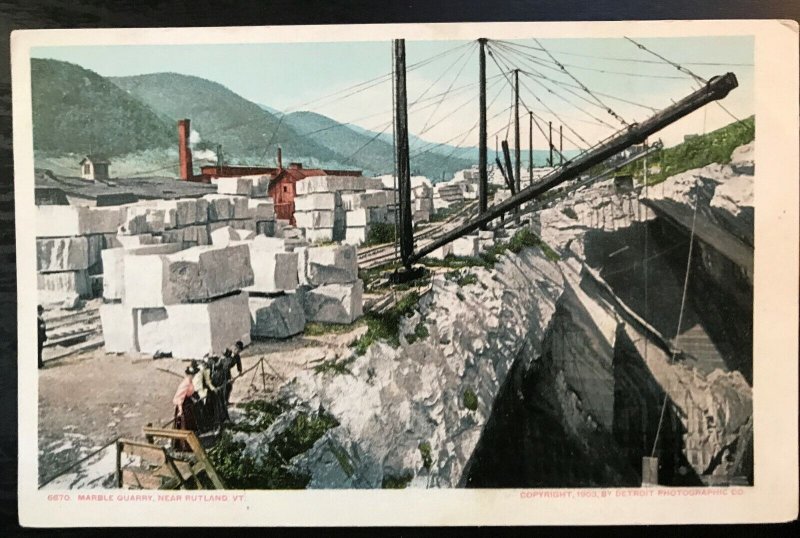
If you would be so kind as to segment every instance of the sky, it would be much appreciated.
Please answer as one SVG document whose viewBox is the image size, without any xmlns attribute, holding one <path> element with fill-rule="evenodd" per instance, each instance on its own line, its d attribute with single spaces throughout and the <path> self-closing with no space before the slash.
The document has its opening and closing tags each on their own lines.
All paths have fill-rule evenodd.
<svg viewBox="0 0 800 538">
<path fill-rule="evenodd" d="M 72 62 L 105 76 L 125 76 L 159 72 L 176 72 L 217 81 L 246 99 L 283 111 L 309 110 L 375 131 L 391 132 L 392 106 L 392 45 L 387 42 L 284 43 L 251 44 L 72 46 L 34 48 L 31 56 Z M 624 124 L 606 110 L 610 108 L 624 122 L 641 121 L 696 89 L 695 79 L 622 38 L 586 38 L 498 41 L 490 40 L 487 61 L 487 86 L 489 147 L 493 149 L 495 137 L 513 139 L 511 69 L 520 69 L 521 125 L 521 148 L 528 148 L 529 109 L 544 131 L 552 120 L 555 132 L 563 124 L 564 149 L 582 148 L 608 136 Z M 409 131 L 433 142 L 475 147 L 478 142 L 478 47 L 475 41 L 406 41 Z M 752 36 L 703 37 L 636 39 L 644 46 L 706 78 L 733 70 L 740 84 L 724 101 L 725 108 L 740 119 L 754 113 L 753 82 L 753 40 Z M 682 141 L 684 134 L 708 132 L 735 120 L 721 108 L 712 104 L 693 113 L 657 135 L 668 147 Z M 534 125 L 534 148 L 547 148 L 543 133 Z"/>
</svg>

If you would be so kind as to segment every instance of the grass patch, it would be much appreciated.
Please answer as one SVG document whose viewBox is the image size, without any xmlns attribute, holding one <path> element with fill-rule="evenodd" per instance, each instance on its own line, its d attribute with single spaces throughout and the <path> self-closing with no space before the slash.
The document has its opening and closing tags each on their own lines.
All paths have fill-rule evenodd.
<svg viewBox="0 0 800 538">
<path fill-rule="evenodd" d="M 381 487 L 384 489 L 405 489 L 410 483 L 414 475 L 410 472 L 407 472 L 403 474 L 398 476 L 388 475 L 384 475 Z"/>
<path fill-rule="evenodd" d="M 412 344 L 417 341 L 427 338 L 429 335 L 429 331 L 427 327 L 423 322 L 419 322 L 415 327 L 414 332 L 406 336 L 406 340 L 408 344 Z"/>
<path fill-rule="evenodd" d="M 364 282 L 364 286 L 367 287 L 374 282 L 403 265 L 398 262 L 392 264 L 375 267 L 368 269 L 359 268 L 358 273 L 360 279 Z"/>
<path fill-rule="evenodd" d="M 321 374 L 330 373 L 335 375 L 338 374 L 346 374 L 353 375 L 349 368 L 349 367 L 355 360 L 355 356 L 352 356 L 338 361 L 334 359 L 324 361 L 314 367 L 315 373 Z"/>
<path fill-rule="evenodd" d="M 400 319 L 411 314 L 419 300 L 419 295 L 416 291 L 412 291 L 404 297 L 395 305 L 383 313 L 368 312 L 363 318 L 368 328 L 366 333 L 353 343 L 356 355 L 363 355 L 372 343 L 378 340 L 387 341 L 391 346 L 396 348 L 400 345 L 398 331 Z"/>
<path fill-rule="evenodd" d="M 656 151 L 652 156 L 648 156 L 648 164 L 660 164 L 660 171 L 648 174 L 648 184 L 652 185 L 660 183 L 669 177 L 685 171 L 703 167 L 713 163 L 726 164 L 730 162 L 732 150 L 754 140 L 755 126 L 755 119 L 753 115 L 740 122 L 734 122 L 714 131 L 689 138 L 682 143 L 670 148 L 666 148 Z M 641 162 L 634 162 L 617 171 L 617 175 L 631 174 L 638 183 L 643 183 L 644 177 L 643 166 Z"/>
<path fill-rule="evenodd" d="M 356 321 L 351 324 L 320 323 L 314 322 L 307 322 L 304 329 L 304 335 L 309 336 L 320 336 L 330 334 L 343 334 L 352 331 L 360 322 Z"/>
<path fill-rule="evenodd" d="M 577 214 L 572 207 L 566 207 L 562 209 L 562 211 L 567 217 L 573 220 L 578 220 L 578 216 Z"/>
<path fill-rule="evenodd" d="M 430 470 L 433 462 L 432 457 L 432 451 L 430 443 L 426 441 L 420 443 L 418 447 L 423 460 L 423 467 L 428 470 Z"/>
<path fill-rule="evenodd" d="M 478 404 L 478 400 L 477 396 L 473 390 L 469 387 L 464 391 L 462 400 L 465 408 L 471 411 L 477 410 Z"/>
<path fill-rule="evenodd" d="M 310 449 L 317 440 L 329 429 L 339 424 L 332 415 L 323 414 L 299 414 L 284 431 L 277 435 L 269 447 L 267 453 L 258 459 L 245 453 L 245 444 L 241 441 L 235 441 L 229 431 L 225 431 L 214 446 L 208 452 L 209 458 L 228 488 L 235 489 L 304 489 L 311 477 L 292 469 L 288 463 L 290 459 Z"/>
<path fill-rule="evenodd" d="M 396 232 L 394 224 L 388 223 L 376 223 L 371 225 L 364 244 L 366 246 L 371 246 L 394 242 Z"/>
</svg>

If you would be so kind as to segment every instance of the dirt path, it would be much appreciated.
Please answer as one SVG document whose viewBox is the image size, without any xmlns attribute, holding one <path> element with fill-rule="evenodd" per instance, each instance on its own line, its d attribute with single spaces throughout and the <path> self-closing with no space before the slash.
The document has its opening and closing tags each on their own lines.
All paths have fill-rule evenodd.
<svg viewBox="0 0 800 538">
<path fill-rule="evenodd" d="M 142 429 L 148 422 L 159 425 L 171 419 L 173 414 L 172 398 L 188 362 L 169 358 L 155 360 L 146 356 L 106 354 L 101 348 L 83 354 L 51 362 L 39 374 L 39 477 L 40 483 L 117 437 L 140 438 Z M 299 336 L 283 341 L 259 341 L 246 348 L 242 355 L 243 369 L 251 369 L 263 356 L 266 366 L 247 373 L 235 382 L 231 398 L 232 403 L 258 397 L 270 397 L 284 381 L 289 380 L 299 372 L 341 352 L 364 328 L 354 327 L 352 332 L 344 334 L 328 334 L 316 337 Z M 65 488 L 86 478 L 79 473 L 70 473 L 63 479 L 53 483 Z M 106 465 L 113 450 L 104 451 L 97 457 Z"/>
</svg>

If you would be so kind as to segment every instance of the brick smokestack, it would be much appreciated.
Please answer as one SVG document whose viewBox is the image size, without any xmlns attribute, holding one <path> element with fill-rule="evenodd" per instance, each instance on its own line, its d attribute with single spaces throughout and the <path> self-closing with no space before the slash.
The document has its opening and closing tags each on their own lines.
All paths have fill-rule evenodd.
<svg viewBox="0 0 800 538">
<path fill-rule="evenodd" d="M 277 147 L 277 165 L 278 169 L 282 169 L 282 152 L 281 147 Z"/>
<path fill-rule="evenodd" d="M 188 181 L 193 178 L 192 156 L 189 143 L 190 133 L 190 119 L 183 119 L 178 121 L 179 156 L 180 164 L 180 180 Z"/>
</svg>

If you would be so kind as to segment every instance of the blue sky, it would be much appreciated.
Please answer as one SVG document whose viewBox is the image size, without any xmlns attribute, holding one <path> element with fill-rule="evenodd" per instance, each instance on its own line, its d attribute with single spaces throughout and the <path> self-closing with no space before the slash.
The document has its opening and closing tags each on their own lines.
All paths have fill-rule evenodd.
<svg viewBox="0 0 800 538">
<path fill-rule="evenodd" d="M 176 72 L 217 81 L 247 99 L 281 110 L 309 110 L 378 131 L 391 122 L 391 82 L 389 77 L 349 90 L 353 85 L 387 75 L 391 70 L 391 42 L 378 42 L 194 45 L 74 46 L 35 48 L 31 56 L 73 62 L 107 77 L 159 72 Z M 604 103 L 627 121 L 644 120 L 653 110 L 624 102 L 629 101 L 658 109 L 694 90 L 694 80 L 621 38 L 522 40 L 490 43 L 500 67 L 522 69 L 522 100 L 542 122 L 565 123 L 565 148 L 571 148 L 606 137 L 622 124 L 602 108 Z M 477 120 L 477 44 L 465 41 L 406 42 L 411 131 L 429 140 L 467 146 L 477 146 L 477 129 L 470 130 Z M 684 64 L 703 78 L 733 70 L 741 84 L 723 103 L 734 114 L 742 118 L 753 113 L 753 37 L 747 36 L 640 39 L 636 40 L 671 60 Z M 505 138 L 510 115 L 511 89 L 492 58 L 487 58 L 489 111 L 490 148 L 495 134 Z M 712 130 L 733 120 L 719 107 L 711 104 L 660 133 L 668 146 L 680 141 L 684 134 Z M 522 108 L 522 146 L 527 147 L 528 115 Z M 534 146 L 544 147 L 541 134 L 534 127 Z M 576 81 L 554 64 L 548 52 L 575 77 Z M 582 90 L 581 83 L 595 93 L 595 98 Z M 430 58 L 435 58 L 419 67 L 411 67 Z M 692 65 L 698 63 L 717 63 L 726 65 Z M 449 91 L 445 99 L 435 97 Z"/>
</svg>

